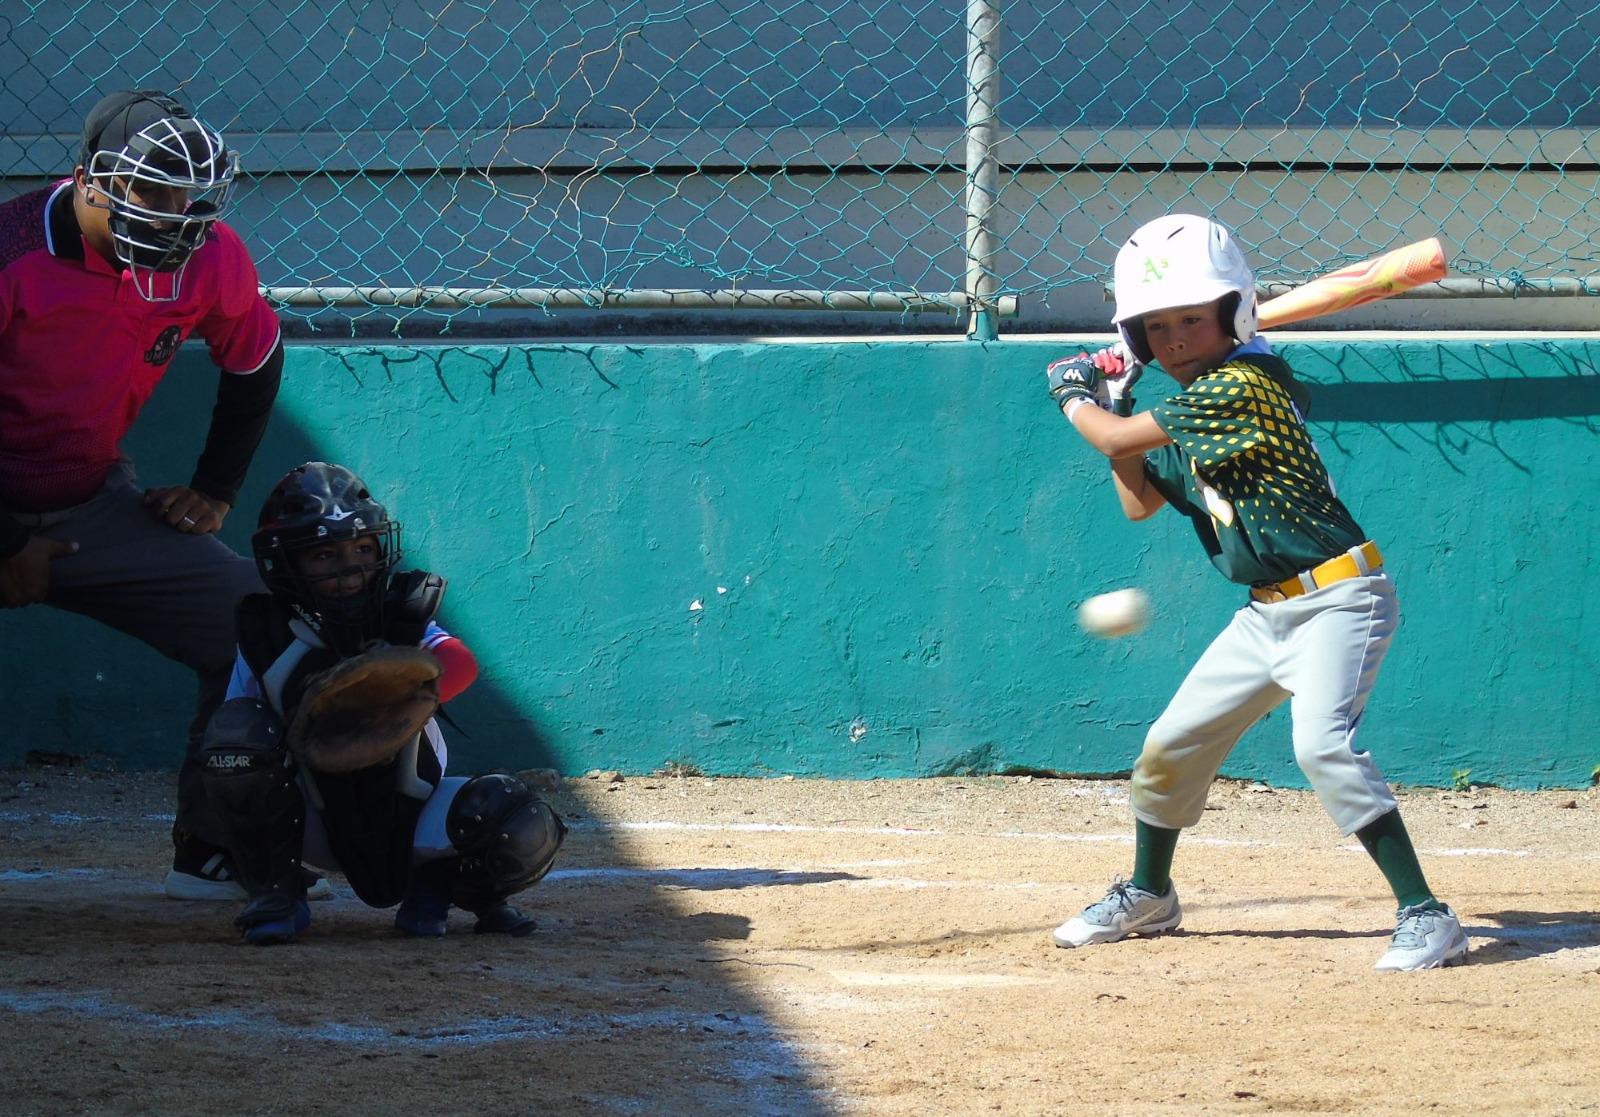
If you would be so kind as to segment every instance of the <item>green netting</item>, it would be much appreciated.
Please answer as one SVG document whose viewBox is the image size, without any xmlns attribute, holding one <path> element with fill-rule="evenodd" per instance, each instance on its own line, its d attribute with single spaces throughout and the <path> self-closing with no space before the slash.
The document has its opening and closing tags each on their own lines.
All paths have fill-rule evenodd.
<svg viewBox="0 0 1600 1117">
<path fill-rule="evenodd" d="M 1137 223 L 1174 208 L 1213 214 L 1234 228 L 1265 278 L 1290 283 L 1410 240 L 1443 234 L 1459 281 L 1521 293 L 1596 294 L 1600 118 L 1590 78 L 1600 70 L 1600 0 L 1423 0 L 1410 6 L 1293 0 L 1271 6 L 1208 2 L 1059 3 L 1048 0 L 638 0 L 345 2 L 9 0 L 0 52 L 1 169 L 6 197 L 71 171 L 81 115 L 101 92 L 134 84 L 175 90 L 241 152 L 248 177 L 231 218 L 259 256 L 263 284 L 279 299 L 341 297 L 363 314 L 456 314 L 469 302 L 515 297 L 526 305 L 695 305 L 694 291 L 803 293 L 753 296 L 759 305 L 962 305 L 967 297 L 1021 296 L 1025 318 L 1044 324 L 1104 323 L 1103 284 L 1117 245 Z"/>
</svg>

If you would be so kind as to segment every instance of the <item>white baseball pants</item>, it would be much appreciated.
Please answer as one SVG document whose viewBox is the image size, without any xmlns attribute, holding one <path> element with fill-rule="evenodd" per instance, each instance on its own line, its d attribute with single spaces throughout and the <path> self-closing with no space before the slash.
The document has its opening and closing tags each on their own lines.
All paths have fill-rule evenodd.
<svg viewBox="0 0 1600 1117">
<path fill-rule="evenodd" d="M 1287 698 L 1291 703 L 1295 759 L 1327 811 L 1344 834 L 1351 834 L 1397 807 L 1395 797 L 1368 754 L 1355 745 L 1365 706 L 1399 622 L 1398 599 L 1392 582 L 1382 571 L 1343 580 L 1305 595 L 1269 604 L 1252 601 L 1240 610 L 1200 657 L 1149 732 L 1133 773 L 1131 799 L 1135 817 L 1159 828 L 1185 828 L 1200 821 L 1209 789 L 1229 752 L 1248 729 Z"/>
</svg>

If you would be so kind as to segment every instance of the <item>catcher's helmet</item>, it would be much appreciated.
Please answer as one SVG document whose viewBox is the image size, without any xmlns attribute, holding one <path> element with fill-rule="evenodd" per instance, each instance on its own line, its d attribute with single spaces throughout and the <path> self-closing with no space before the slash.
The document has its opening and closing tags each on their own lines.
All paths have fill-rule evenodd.
<svg viewBox="0 0 1600 1117">
<path fill-rule="evenodd" d="M 251 544 L 257 567 L 267 588 L 335 650 L 347 654 L 360 651 L 383 632 L 383 606 L 389 573 L 401 561 L 400 524 L 392 519 L 360 478 L 343 466 L 313 460 L 295 468 L 276 484 L 264 503 Z M 322 545 L 369 535 L 377 537 L 381 556 L 361 592 L 346 596 L 328 596 L 317 593 L 292 560 L 294 553 Z"/>
<path fill-rule="evenodd" d="M 1127 345 L 1141 362 L 1148 363 L 1154 358 L 1142 324 L 1142 316 L 1153 311 L 1200 305 L 1221 299 L 1219 308 L 1222 330 L 1243 345 L 1257 333 L 1257 302 L 1254 274 L 1228 230 L 1214 221 L 1187 214 L 1172 214 L 1152 221 L 1139 228 L 1120 249 L 1114 265 L 1115 314 L 1113 320 Z"/>
<path fill-rule="evenodd" d="M 182 104 L 158 90 L 129 90 L 111 94 L 96 104 L 85 120 L 80 164 L 101 201 L 90 199 L 90 204 L 109 209 L 109 225 L 115 254 L 130 271 L 139 295 L 152 302 L 177 300 L 184 268 L 226 210 L 238 166 L 238 154 L 227 150 L 220 134 L 194 118 Z M 156 280 L 158 274 L 170 275 L 167 281 Z"/>
</svg>

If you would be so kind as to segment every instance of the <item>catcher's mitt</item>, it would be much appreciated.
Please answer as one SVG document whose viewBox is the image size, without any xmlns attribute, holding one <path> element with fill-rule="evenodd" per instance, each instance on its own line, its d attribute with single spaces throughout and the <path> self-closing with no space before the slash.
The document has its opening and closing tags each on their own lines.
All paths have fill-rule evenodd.
<svg viewBox="0 0 1600 1117">
<path fill-rule="evenodd" d="M 350 772 L 384 763 L 409 744 L 439 707 L 438 679 L 443 670 L 437 658 L 421 648 L 400 646 L 382 648 L 343 660 L 308 679 L 286 736 L 290 750 L 313 770 L 334 773 Z"/>
</svg>

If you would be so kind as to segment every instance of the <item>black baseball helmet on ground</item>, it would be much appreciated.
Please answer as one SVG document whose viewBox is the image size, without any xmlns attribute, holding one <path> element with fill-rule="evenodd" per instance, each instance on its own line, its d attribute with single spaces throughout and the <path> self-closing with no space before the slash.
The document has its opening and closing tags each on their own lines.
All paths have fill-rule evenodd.
<svg viewBox="0 0 1600 1117">
<path fill-rule="evenodd" d="M 354 472 L 337 464 L 315 461 L 301 464 L 278 481 L 265 500 L 251 544 L 258 571 L 267 588 L 315 631 L 330 647 L 347 654 L 358 651 L 382 633 L 384 597 L 390 573 L 401 560 L 400 526 Z M 343 596 L 320 595 L 299 571 L 294 554 L 328 544 L 369 536 L 377 538 L 381 555 L 360 593 Z"/>
</svg>

